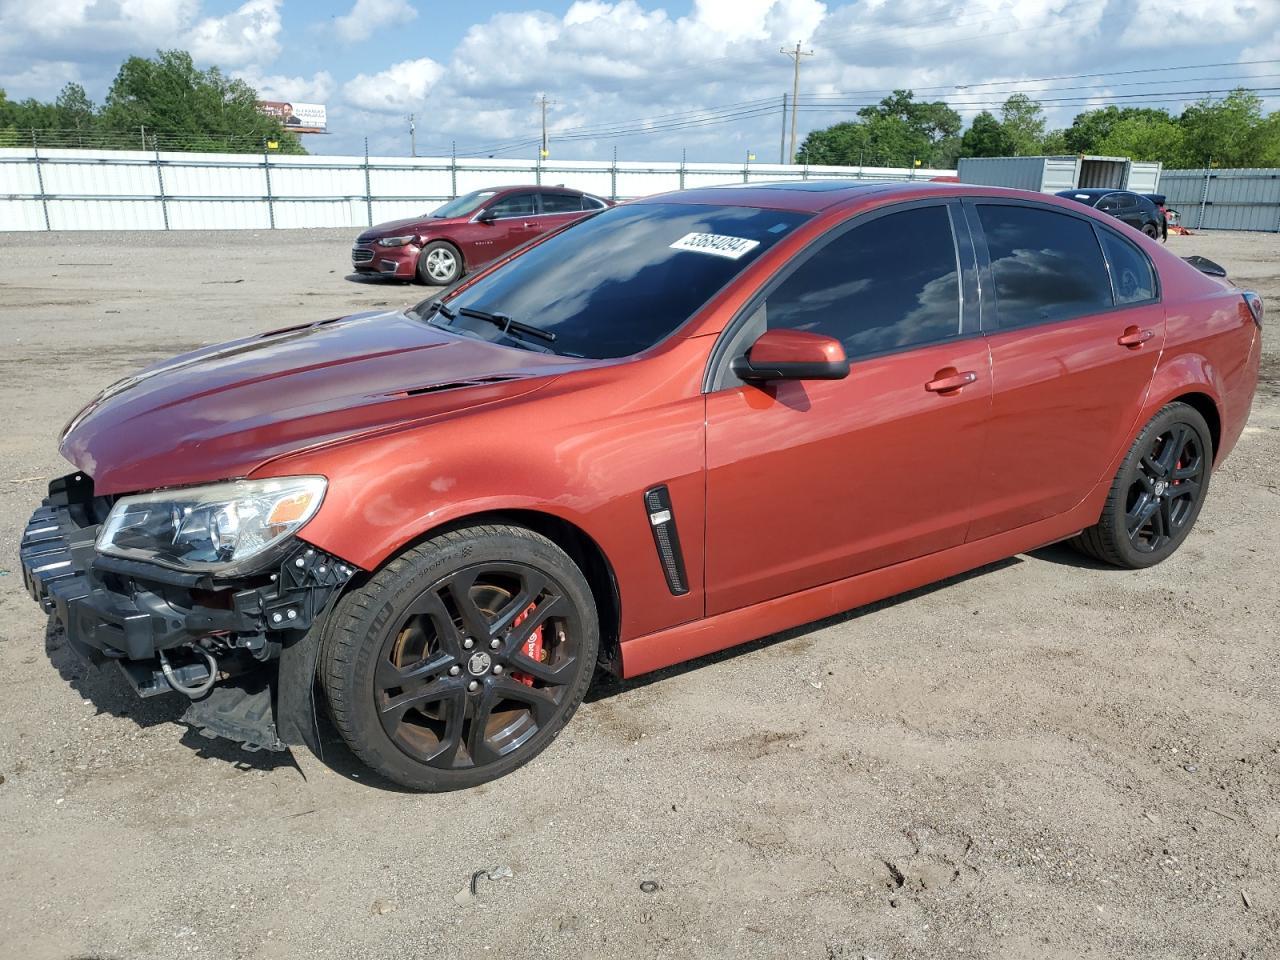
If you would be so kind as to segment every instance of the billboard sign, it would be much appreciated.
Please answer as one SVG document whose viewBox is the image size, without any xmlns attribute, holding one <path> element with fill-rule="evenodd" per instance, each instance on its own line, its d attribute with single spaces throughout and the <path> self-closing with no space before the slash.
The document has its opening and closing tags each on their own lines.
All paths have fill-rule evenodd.
<svg viewBox="0 0 1280 960">
<path fill-rule="evenodd" d="M 326 106 L 322 104 L 278 101 L 259 101 L 258 107 L 261 112 L 280 121 L 286 130 L 296 133 L 327 133 L 327 121 Z"/>
</svg>

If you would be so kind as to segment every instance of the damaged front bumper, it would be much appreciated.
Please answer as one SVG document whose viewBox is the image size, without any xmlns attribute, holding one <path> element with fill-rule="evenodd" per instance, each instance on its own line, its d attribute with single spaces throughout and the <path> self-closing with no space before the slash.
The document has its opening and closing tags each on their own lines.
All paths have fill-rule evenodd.
<svg viewBox="0 0 1280 960">
<path fill-rule="evenodd" d="M 304 737 L 282 735 L 281 708 L 297 701 L 299 691 L 281 691 L 276 661 L 289 661 L 290 682 L 304 685 L 309 700 L 315 642 L 305 642 L 357 569 L 297 539 L 262 572 L 223 580 L 209 574 L 183 572 L 97 553 L 94 547 L 99 527 L 111 508 L 109 499 L 95 496 L 91 479 L 82 473 L 52 481 L 47 498 L 33 514 L 21 539 L 20 558 L 26 591 L 63 627 L 68 645 L 83 658 L 102 667 L 115 662 L 141 697 L 177 690 L 195 698 L 183 719 L 207 734 L 235 739 L 250 749 L 279 749 Z"/>
</svg>

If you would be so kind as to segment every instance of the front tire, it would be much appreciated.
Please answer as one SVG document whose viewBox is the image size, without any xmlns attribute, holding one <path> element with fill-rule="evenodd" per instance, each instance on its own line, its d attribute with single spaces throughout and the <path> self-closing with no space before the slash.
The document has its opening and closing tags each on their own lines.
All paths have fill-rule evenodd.
<svg viewBox="0 0 1280 960">
<path fill-rule="evenodd" d="M 519 526 L 482 524 L 441 534 L 402 553 L 339 602 L 321 652 L 319 668 L 334 724 L 355 755 L 394 783 L 432 793 L 469 787 L 501 777 L 532 759 L 553 740 L 579 706 L 592 678 L 600 641 L 595 602 L 584 576 L 567 554 L 547 538 Z"/>
<path fill-rule="evenodd" d="M 463 263 L 460 251 L 447 241 L 434 241 L 427 244 L 420 253 L 417 266 L 417 277 L 423 284 L 435 286 L 449 286 L 459 279 L 463 272 Z"/>
<path fill-rule="evenodd" d="M 1146 568 L 1161 562 L 1174 553 L 1189 534 L 1199 514 L 1209 483 L 1213 454 L 1210 430 L 1201 413 L 1183 402 L 1174 402 L 1161 409 L 1138 435 L 1114 479 L 1099 521 L 1070 542 L 1084 553 L 1102 561 L 1130 569 Z"/>
</svg>

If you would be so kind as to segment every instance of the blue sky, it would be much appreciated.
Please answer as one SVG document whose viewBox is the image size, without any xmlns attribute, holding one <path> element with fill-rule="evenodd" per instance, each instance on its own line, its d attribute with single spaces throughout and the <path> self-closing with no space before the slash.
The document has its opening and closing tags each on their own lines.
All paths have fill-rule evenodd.
<svg viewBox="0 0 1280 960">
<path fill-rule="evenodd" d="M 1244 84 L 1280 89 L 1280 0 L 754 0 L 475 0 L 469 3 L 411 0 L 46 0 L 36 8 L 27 0 L 0 0 L 0 86 L 12 97 L 52 98 L 69 79 L 80 82 L 100 101 L 122 58 L 173 46 L 190 50 L 202 66 L 216 64 L 254 84 L 266 98 L 327 103 L 332 135 L 305 140 L 312 153 L 360 153 L 366 137 L 374 154 L 404 155 L 410 147 L 405 114 L 416 114 L 420 155 L 446 153 L 455 141 L 463 154 L 533 157 L 538 149 L 538 95 L 548 95 L 554 159 L 619 157 L 640 160 L 736 161 L 752 150 L 761 160 L 778 160 L 781 95 L 790 90 L 791 66 L 778 47 L 800 41 L 816 55 L 804 61 L 799 132 L 838 121 L 897 86 L 951 102 L 966 120 L 1017 90 L 1044 99 L 1053 125 L 1065 125 L 1078 110 L 1111 102 L 1179 108 L 1200 91 Z M 1268 93 L 1267 107 L 1280 110 L 1280 100 Z"/>
</svg>

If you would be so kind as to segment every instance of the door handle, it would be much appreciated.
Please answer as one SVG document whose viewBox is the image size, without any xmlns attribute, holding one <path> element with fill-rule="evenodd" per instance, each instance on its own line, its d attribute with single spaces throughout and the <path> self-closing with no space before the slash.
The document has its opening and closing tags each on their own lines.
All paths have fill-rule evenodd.
<svg viewBox="0 0 1280 960">
<path fill-rule="evenodd" d="M 522 224 L 524 228 L 536 228 L 540 225 L 536 222 L 526 221 Z"/>
<path fill-rule="evenodd" d="M 946 393 L 957 390 L 972 383 L 977 380 L 977 373 L 973 371 L 957 372 L 952 367 L 936 372 L 935 378 L 925 384 L 925 389 L 931 392 Z"/>
<path fill-rule="evenodd" d="M 1117 341 L 1119 345 L 1135 349 L 1140 347 L 1146 342 L 1152 339 L 1155 335 L 1154 331 L 1150 330 L 1141 330 L 1136 327 L 1128 327 Z"/>
</svg>

